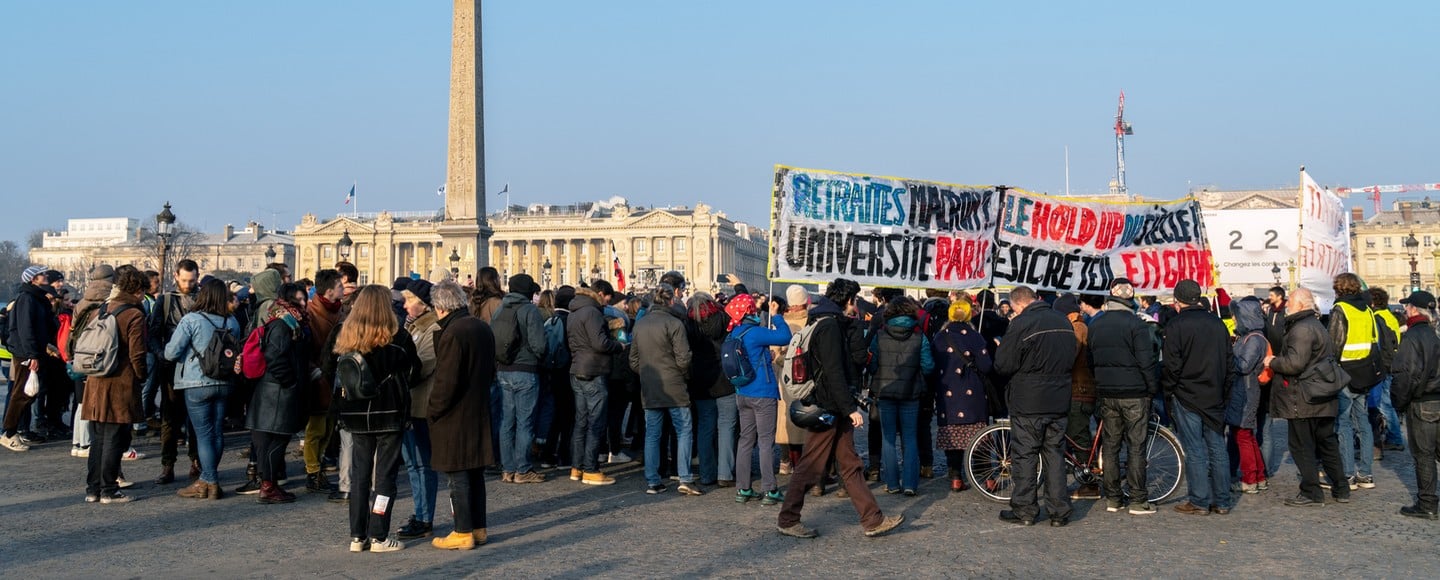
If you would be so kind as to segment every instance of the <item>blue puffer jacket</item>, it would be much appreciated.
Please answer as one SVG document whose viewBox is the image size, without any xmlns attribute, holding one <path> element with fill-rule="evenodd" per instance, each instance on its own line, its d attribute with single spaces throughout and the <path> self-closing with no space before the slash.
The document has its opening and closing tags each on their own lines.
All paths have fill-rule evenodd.
<svg viewBox="0 0 1440 580">
<path fill-rule="evenodd" d="M 199 312 L 192 312 L 185 315 L 180 321 L 165 348 L 164 355 L 167 360 L 178 363 L 174 371 L 174 389 L 179 390 L 190 388 L 230 384 L 229 382 L 208 377 L 202 372 L 200 356 L 208 346 L 216 328 L 227 328 L 238 341 L 241 333 L 240 326 L 233 316 L 222 318 L 217 315 Z"/>
<path fill-rule="evenodd" d="M 734 336 L 744 332 L 742 340 L 747 354 L 756 374 L 756 379 L 749 384 L 737 388 L 737 394 L 745 397 L 776 399 L 780 398 L 778 383 L 769 347 L 789 345 L 792 334 L 782 315 L 776 315 L 772 317 L 772 329 L 758 326 L 754 318 L 747 317 L 742 324 L 731 330 L 730 335 Z"/>
</svg>

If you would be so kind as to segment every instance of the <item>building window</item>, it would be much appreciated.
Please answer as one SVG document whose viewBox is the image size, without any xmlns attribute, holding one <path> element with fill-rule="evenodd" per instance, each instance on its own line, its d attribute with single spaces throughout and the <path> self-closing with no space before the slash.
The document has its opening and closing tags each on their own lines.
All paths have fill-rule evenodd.
<svg viewBox="0 0 1440 580">
<path fill-rule="evenodd" d="M 655 242 L 655 251 L 658 253 L 663 253 L 665 250 L 665 239 L 657 239 Z"/>
<path fill-rule="evenodd" d="M 370 256 L 370 245 L 366 244 L 367 245 L 359 245 L 359 257 L 365 258 Z"/>
<path fill-rule="evenodd" d="M 674 248 L 676 252 L 682 252 L 686 251 L 685 239 L 681 238 L 677 238 L 674 243 Z"/>
<path fill-rule="evenodd" d="M 1423 241 L 1423 246 L 1426 247 L 1430 247 L 1431 245 L 1431 236 L 1426 235 L 1428 236 L 1424 236 Z"/>
<path fill-rule="evenodd" d="M 333 247 L 329 245 L 322 246 L 322 256 L 326 259 L 332 258 L 333 254 Z"/>
<path fill-rule="evenodd" d="M 636 241 L 636 252 L 646 252 L 646 241 L 642 239 Z"/>
<path fill-rule="evenodd" d="M 1384 237 L 1383 240 L 1383 244 L 1385 248 L 1392 248 L 1392 238 L 1388 237 Z"/>
</svg>

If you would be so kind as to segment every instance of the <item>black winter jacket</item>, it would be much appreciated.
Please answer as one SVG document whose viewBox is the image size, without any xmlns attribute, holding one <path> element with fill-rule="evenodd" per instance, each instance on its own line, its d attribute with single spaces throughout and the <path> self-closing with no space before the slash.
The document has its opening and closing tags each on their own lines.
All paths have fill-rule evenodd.
<svg viewBox="0 0 1440 580">
<path fill-rule="evenodd" d="M 1213 430 L 1224 431 L 1224 410 L 1231 384 L 1229 377 L 1233 370 L 1232 356 L 1229 340 L 1229 331 L 1219 318 L 1199 306 L 1184 308 L 1166 323 L 1163 356 L 1162 386 L 1166 394 L 1174 397 L 1188 410 L 1201 415 L 1206 426 Z"/>
<path fill-rule="evenodd" d="M 818 371 L 815 388 L 811 395 L 815 404 L 836 416 L 836 421 L 843 421 L 851 413 L 857 411 L 856 397 L 858 392 L 860 376 L 852 344 L 854 335 L 863 333 L 853 328 L 855 321 L 846 316 L 834 302 L 824 297 L 817 297 L 813 302 L 807 323 L 817 325 L 811 337 L 811 360 Z M 861 357 L 865 356 L 862 337 L 860 341 Z"/>
<path fill-rule="evenodd" d="M 1010 321 L 1008 328 L 996 352 L 994 369 L 999 374 L 1011 377 L 1007 389 L 1007 404 L 1011 413 L 1017 415 L 1062 415 L 1068 413 L 1071 399 L 1072 374 L 1078 349 L 1078 342 L 1074 328 L 1068 319 L 1042 300 L 1036 300 L 1025 307 L 1023 312 Z"/>
<path fill-rule="evenodd" d="M 262 350 L 266 363 L 266 372 L 257 382 L 247 413 L 247 427 L 253 431 L 281 434 L 293 434 L 303 429 L 308 418 L 306 396 L 310 382 L 307 370 L 307 341 L 304 337 L 304 327 L 292 330 L 284 319 L 277 318 L 267 323 L 262 334 Z"/>
<path fill-rule="evenodd" d="M 689 392 L 692 400 L 711 400 L 735 394 L 735 387 L 722 372 L 720 347 L 728 334 L 727 328 L 729 317 L 721 310 L 717 310 L 708 317 L 699 321 L 687 318 L 687 336 L 692 352 L 691 372 L 688 384 Z"/>
<path fill-rule="evenodd" d="M 422 383 L 421 366 L 413 338 L 402 326 L 389 344 L 362 355 L 368 369 L 381 389 L 374 399 L 359 401 L 349 401 L 344 399 L 342 386 L 337 378 L 331 381 L 334 386 L 332 405 L 338 407 L 338 419 L 342 427 L 352 433 L 397 433 L 403 431 L 409 420 L 412 403 L 410 390 Z M 325 346 L 322 368 L 324 376 L 335 377 L 338 360 L 334 347 L 344 323 L 336 326 Z"/>
<path fill-rule="evenodd" d="M 1405 333 L 1392 367 L 1393 381 L 1391 393 L 1396 412 L 1404 413 L 1412 402 L 1440 400 L 1440 341 L 1431 322 L 1412 324 Z"/>
<path fill-rule="evenodd" d="M 51 302 L 43 289 L 33 284 L 21 284 L 16 290 L 16 296 L 9 318 L 9 349 L 16 364 L 21 361 L 33 359 L 42 359 L 47 353 L 46 346 L 56 343 L 58 331 L 58 324 Z"/>
<path fill-rule="evenodd" d="M 691 403 L 687 387 L 687 380 L 691 371 L 692 353 L 687 338 L 685 324 L 675 309 L 656 306 L 636 322 L 629 357 L 629 365 L 639 376 L 642 403 L 645 409 L 656 409 L 676 407 L 688 407 Z"/>
<path fill-rule="evenodd" d="M 1309 372 L 1327 357 L 1336 356 L 1336 351 L 1325 327 L 1318 318 L 1314 310 L 1308 309 L 1286 316 L 1284 347 L 1271 362 L 1270 367 L 1278 377 L 1272 381 L 1270 411 L 1273 417 L 1284 419 L 1333 418 L 1338 414 L 1338 398 L 1319 404 L 1310 404 L 1301 389 L 1301 381 L 1320 380 L 1315 372 Z"/>
<path fill-rule="evenodd" d="M 590 289 L 579 289 L 570 304 L 570 313 L 567 319 L 567 342 L 571 351 L 570 374 L 578 377 L 589 378 L 610 375 L 612 368 L 612 355 L 623 351 L 623 345 L 614 339 L 609 331 L 596 295 Z"/>
<path fill-rule="evenodd" d="M 1089 359 L 1095 378 L 1097 396 L 1103 398 L 1148 398 L 1158 392 L 1157 357 L 1156 344 L 1149 326 L 1131 311 L 1106 309 L 1090 322 L 1087 347 Z"/>
</svg>

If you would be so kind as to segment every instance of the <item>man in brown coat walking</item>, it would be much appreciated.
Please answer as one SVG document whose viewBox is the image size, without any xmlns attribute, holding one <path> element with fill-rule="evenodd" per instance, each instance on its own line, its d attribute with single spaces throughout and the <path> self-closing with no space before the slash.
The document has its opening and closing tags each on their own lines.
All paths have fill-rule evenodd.
<svg viewBox="0 0 1440 580">
<path fill-rule="evenodd" d="M 146 358 L 147 353 L 145 316 L 140 306 L 141 296 L 148 285 L 148 277 L 132 267 L 122 267 L 117 274 L 116 295 L 102 309 L 100 316 L 115 316 L 117 325 L 119 352 L 115 355 L 119 368 L 109 376 L 93 376 L 89 378 L 81 412 L 82 418 L 91 422 L 93 436 L 88 463 L 86 501 L 105 504 L 130 502 L 130 498 L 119 491 L 117 479 L 120 469 L 121 455 L 129 449 L 131 437 L 131 425 L 142 416 L 138 395 L 141 384 L 148 373 Z"/>
</svg>

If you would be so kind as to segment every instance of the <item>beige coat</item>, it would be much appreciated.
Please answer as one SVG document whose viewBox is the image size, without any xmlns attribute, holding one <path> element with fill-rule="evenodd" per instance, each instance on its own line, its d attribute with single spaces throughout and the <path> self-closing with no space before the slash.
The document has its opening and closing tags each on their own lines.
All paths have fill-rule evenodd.
<svg viewBox="0 0 1440 580">
<path fill-rule="evenodd" d="M 431 392 L 435 367 L 434 336 L 440 329 L 435 311 L 427 309 L 421 316 L 406 324 L 406 330 L 411 336 L 415 344 L 417 353 L 421 363 L 421 379 L 411 390 L 412 405 L 410 417 L 422 419 L 427 418 L 428 402 Z"/>
<path fill-rule="evenodd" d="M 776 438 L 777 444 L 786 444 L 803 445 L 806 440 L 806 430 L 795 425 L 789 420 L 788 411 L 791 400 L 786 395 L 785 388 L 780 389 L 781 398 L 778 403 Z M 785 312 L 783 316 L 793 335 L 797 333 L 804 327 L 807 320 L 807 312 L 803 311 Z M 776 372 L 776 377 L 782 376 L 782 365 L 786 347 L 773 347 Z"/>
</svg>

